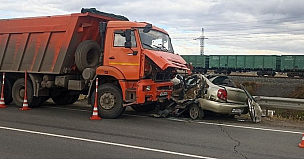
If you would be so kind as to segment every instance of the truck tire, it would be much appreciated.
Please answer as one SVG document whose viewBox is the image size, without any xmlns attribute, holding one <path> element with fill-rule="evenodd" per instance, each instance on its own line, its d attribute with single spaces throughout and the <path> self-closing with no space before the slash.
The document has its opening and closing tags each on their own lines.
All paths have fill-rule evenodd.
<svg viewBox="0 0 304 159">
<path fill-rule="evenodd" d="M 115 85 L 114 84 L 106 83 L 107 84 L 103 84 L 98 87 L 98 95 L 97 100 L 99 116 L 103 118 L 109 118 L 113 119 L 116 118 L 122 114 L 122 113 L 125 109 L 125 107 L 123 107 L 123 102 L 121 90 Z M 92 92 L 91 100 L 91 104 L 93 108 L 94 106 L 95 92 Z"/>
<path fill-rule="evenodd" d="M 22 107 L 24 98 L 25 84 L 25 79 L 23 78 L 19 78 L 14 84 L 12 88 L 12 97 L 14 102 L 18 107 Z M 41 104 L 41 97 L 34 97 L 34 92 L 32 84 L 33 83 L 29 80 L 27 80 L 27 96 L 28 106 L 32 108 L 37 107 L 39 107 Z"/>
<path fill-rule="evenodd" d="M 10 79 L 6 78 L 5 79 L 4 94 L 4 100 L 6 105 L 10 104 L 13 100 L 12 95 L 12 81 Z M 2 90 L 2 80 L 0 80 L 0 94 Z"/>
<path fill-rule="evenodd" d="M 77 100 L 78 102 L 79 96 L 79 95 L 72 95 L 71 100 L 70 99 L 69 104 L 74 104 Z"/>
<path fill-rule="evenodd" d="M 99 65 L 99 59 L 101 54 L 101 50 L 99 44 L 94 41 L 90 40 L 86 40 L 86 41 L 81 42 L 78 46 L 76 50 L 75 57 L 75 62 L 78 69 L 79 70 L 82 72 L 85 68 L 93 68 Z"/>
<path fill-rule="evenodd" d="M 41 96 L 43 97 L 39 97 L 41 98 L 40 105 L 43 105 L 49 98 L 49 96 Z"/>
<path fill-rule="evenodd" d="M 63 91 L 60 95 L 52 97 L 53 102 L 58 105 L 65 105 L 70 104 L 71 100 L 72 102 L 72 97 L 69 93 L 68 91 Z"/>
</svg>

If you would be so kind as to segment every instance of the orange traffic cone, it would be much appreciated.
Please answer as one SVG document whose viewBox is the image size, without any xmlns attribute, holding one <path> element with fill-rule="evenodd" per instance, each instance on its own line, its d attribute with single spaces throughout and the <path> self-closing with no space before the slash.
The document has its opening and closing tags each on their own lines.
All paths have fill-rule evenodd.
<svg viewBox="0 0 304 159">
<path fill-rule="evenodd" d="M 27 71 L 25 71 L 25 85 L 24 96 L 23 107 L 19 109 L 22 110 L 30 110 L 29 106 L 28 108 L 27 94 Z"/>
<path fill-rule="evenodd" d="M 89 118 L 92 120 L 100 120 L 101 119 L 98 114 L 98 107 L 97 102 L 98 96 L 97 98 L 98 93 L 97 95 L 98 89 L 98 78 L 96 78 L 96 88 L 95 95 L 94 104 L 93 113 L 91 117 Z"/>
<path fill-rule="evenodd" d="M 8 106 L 5 105 L 4 96 L 4 86 L 5 76 L 5 72 L 3 73 L 2 82 L 2 88 L 1 93 L 0 104 L 0 108 L 5 108 Z"/>
<path fill-rule="evenodd" d="M 302 148 L 304 148 L 304 133 L 301 141 L 299 144 L 299 147 Z"/>
</svg>

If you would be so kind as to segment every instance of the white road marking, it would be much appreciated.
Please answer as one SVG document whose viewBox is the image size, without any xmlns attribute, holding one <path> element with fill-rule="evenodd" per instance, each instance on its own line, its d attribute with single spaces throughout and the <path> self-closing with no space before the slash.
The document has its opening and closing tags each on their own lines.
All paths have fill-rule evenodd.
<svg viewBox="0 0 304 159">
<path fill-rule="evenodd" d="M 0 129 L 15 131 L 20 132 L 35 134 L 48 136 L 62 138 L 76 140 L 102 144 L 116 146 L 128 148 L 143 150 L 156 152 L 181 156 L 196 158 L 209 159 L 217 159 L 215 158 L 208 157 L 202 156 L 189 154 L 177 152 L 165 150 L 150 148 L 138 146 L 136 146 L 124 144 L 110 142 L 97 140 L 89 139 L 82 138 L 56 134 L 41 132 L 28 130 L 13 128 L 0 126 Z"/>
<path fill-rule="evenodd" d="M 303 132 L 290 131 L 286 130 L 270 129 L 266 128 L 252 127 L 245 126 L 235 125 L 223 124 L 217 123 L 213 123 L 201 121 L 197 122 L 192 122 L 194 123 L 203 124 L 210 125 L 223 126 L 228 127 L 241 128 L 246 129 L 261 130 L 265 131 L 280 132 L 284 133 L 299 134 L 303 134 Z M 170 120 L 182 122 L 188 122 L 190 121 L 180 119 L 168 118 Z"/>
<path fill-rule="evenodd" d="M 298 134 L 303 134 L 303 132 L 299 132 L 284 130 L 270 129 L 266 128 L 252 127 L 236 125 L 222 124 L 217 123 L 205 122 L 201 121 L 197 122 L 194 121 L 193 123 L 197 123 L 201 124 L 212 125 L 220 126 L 231 127 L 247 129 L 260 130 L 266 131 L 279 132 L 285 133 Z M 74 109 L 67 108 L 51 107 L 44 106 L 44 107 L 56 109 L 62 109 L 67 110 L 80 111 L 91 112 L 90 110 Z M 169 120 L 183 122 L 190 122 L 187 120 L 179 119 L 175 118 L 166 118 Z M 143 117 L 149 117 L 147 116 L 135 115 L 131 114 L 121 114 L 126 116 Z"/>
<path fill-rule="evenodd" d="M 271 129 L 265 128 L 253 127 L 243 126 L 237 125 L 221 124 L 217 123 L 201 122 L 196 122 L 200 124 L 214 125 L 221 126 L 230 127 L 241 128 L 246 129 L 261 130 L 265 131 L 280 132 L 284 133 L 299 134 L 303 134 L 303 132 L 287 131 L 287 130 Z"/>
<path fill-rule="evenodd" d="M 189 121 L 181 119 L 173 118 L 168 118 L 166 119 L 176 121 L 183 122 L 187 122 Z"/>
</svg>

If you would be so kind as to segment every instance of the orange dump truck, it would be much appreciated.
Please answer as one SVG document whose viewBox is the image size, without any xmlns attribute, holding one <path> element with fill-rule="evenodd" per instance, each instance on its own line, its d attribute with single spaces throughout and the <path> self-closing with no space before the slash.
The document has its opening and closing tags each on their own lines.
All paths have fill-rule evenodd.
<svg viewBox="0 0 304 159">
<path fill-rule="evenodd" d="M 172 85 L 170 79 L 180 70 L 187 72 L 186 62 L 178 55 L 174 54 L 170 38 L 167 32 L 150 24 L 141 22 L 131 22 L 126 17 L 102 12 L 92 9 L 83 9 L 78 13 L 67 15 L 0 20 L 0 73 L 6 72 L 4 92 L 5 104 L 13 102 L 21 108 L 24 96 L 25 77 L 24 72 L 28 71 L 27 92 L 29 107 L 40 107 L 49 97 L 58 105 L 72 104 L 77 101 L 79 94 L 89 95 L 89 102 L 93 101 L 95 86 L 95 78 L 99 78 L 98 97 L 99 116 L 107 118 L 116 118 L 124 111 L 125 106 L 131 106 L 136 110 L 146 110 L 145 103 L 162 102 L 171 97 Z"/>
</svg>

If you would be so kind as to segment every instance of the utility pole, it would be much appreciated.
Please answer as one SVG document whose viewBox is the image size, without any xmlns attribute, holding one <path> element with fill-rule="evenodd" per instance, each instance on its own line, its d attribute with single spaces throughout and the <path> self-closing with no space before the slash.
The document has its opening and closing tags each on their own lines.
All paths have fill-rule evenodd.
<svg viewBox="0 0 304 159">
<path fill-rule="evenodd" d="M 202 28 L 202 35 L 199 37 L 192 40 L 200 40 L 200 55 L 204 55 L 204 40 L 207 39 L 209 39 L 205 37 L 204 34 L 204 28 Z"/>
</svg>

